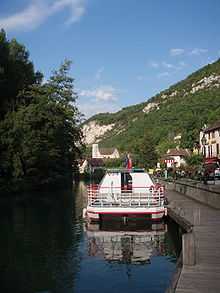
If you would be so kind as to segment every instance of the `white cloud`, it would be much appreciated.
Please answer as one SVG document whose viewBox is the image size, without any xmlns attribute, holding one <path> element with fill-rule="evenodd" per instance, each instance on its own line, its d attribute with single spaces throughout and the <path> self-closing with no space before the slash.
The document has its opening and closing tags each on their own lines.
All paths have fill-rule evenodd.
<svg viewBox="0 0 220 293">
<path fill-rule="evenodd" d="M 168 63 L 164 61 L 163 63 L 162 61 L 162 65 L 165 69 L 166 68 L 170 70 L 176 70 L 174 71 L 180 70 L 186 66 L 186 63 L 183 61 L 179 61 L 176 65 L 169 63 Z"/>
<path fill-rule="evenodd" d="M 110 85 L 104 85 L 106 86 L 101 86 L 95 89 L 83 90 L 79 90 L 78 88 L 79 97 L 78 102 L 80 111 L 84 114 L 86 118 L 98 113 L 109 112 L 114 112 L 120 109 L 120 107 L 117 102 L 118 100 L 118 92 L 120 92 Z"/>
<path fill-rule="evenodd" d="M 95 79 L 98 80 L 100 80 L 104 71 L 104 67 L 102 67 L 98 69 L 95 75 Z"/>
<path fill-rule="evenodd" d="M 52 6 L 51 8 L 53 13 L 62 10 L 66 8 L 69 8 L 70 12 L 70 16 L 68 20 L 65 22 L 68 24 L 79 21 L 84 14 L 85 12 L 85 0 L 57 0 Z"/>
<path fill-rule="evenodd" d="M 183 68 L 184 67 L 188 65 L 183 61 L 180 61 L 178 64 L 179 68 Z"/>
<path fill-rule="evenodd" d="M 180 70 L 187 65 L 186 64 L 184 61 L 180 61 L 176 64 L 169 63 L 165 61 L 161 61 L 163 62 L 158 62 L 150 63 L 151 67 L 158 68 L 165 68 L 167 70 L 172 71 L 170 70 L 175 71 Z M 141 75 L 137 77 L 138 80 L 142 80 L 145 78 Z M 167 74 L 163 72 L 162 75 L 162 76 L 167 75 Z M 155 66 L 153 66 L 154 63 L 157 65 Z M 160 76 L 160 72 L 158 75 Z"/>
<path fill-rule="evenodd" d="M 176 66 L 172 64 L 168 63 L 164 61 L 162 62 L 162 66 L 168 69 L 176 69 Z"/>
<path fill-rule="evenodd" d="M 117 90 L 111 86 L 102 86 L 98 88 L 93 90 L 83 90 L 79 92 L 79 96 L 84 97 L 94 97 L 96 102 L 100 101 L 104 101 L 106 102 L 113 101 L 117 101 L 118 99 L 117 94 Z"/>
<path fill-rule="evenodd" d="M 89 102 L 85 103 L 81 103 L 79 100 L 78 106 L 81 113 L 84 114 L 85 118 L 87 119 L 92 116 L 99 113 L 112 112 L 118 111 L 120 109 L 119 105 L 112 103 L 111 104 L 107 103 L 93 103 Z"/>
<path fill-rule="evenodd" d="M 4 17 L 0 17 L 0 27 L 8 31 L 14 31 L 12 30 L 23 31 L 28 31 L 34 29 L 43 23 L 49 17 L 67 8 L 70 12 L 70 16 L 66 22 L 66 24 L 70 24 L 74 22 L 79 21 L 85 12 L 85 0 L 55 0 L 52 4 L 47 0 L 32 0 L 28 6 L 21 11 L 17 12 L 12 15 Z"/>
<path fill-rule="evenodd" d="M 168 72 L 163 72 L 161 74 L 160 72 L 157 76 L 160 80 L 160 78 L 169 77 L 170 75 L 170 73 Z"/>
<path fill-rule="evenodd" d="M 45 19 L 47 15 L 47 12 L 45 12 L 44 6 L 42 2 L 38 2 L 40 3 L 32 3 L 22 11 L 16 13 L 10 16 L 0 18 L 0 26 L 8 31 L 15 30 L 30 30 L 36 27 L 42 23 Z"/>
<path fill-rule="evenodd" d="M 149 62 L 150 67 L 155 68 L 159 68 L 159 66 L 160 66 L 158 62 L 152 61 Z"/>
<path fill-rule="evenodd" d="M 208 52 L 208 50 L 206 49 L 199 48 L 196 48 L 192 49 L 189 53 L 189 55 L 200 55 Z"/>
<path fill-rule="evenodd" d="M 173 56 L 183 55 L 185 52 L 185 50 L 181 48 L 174 48 L 170 49 L 170 55 Z"/>
</svg>

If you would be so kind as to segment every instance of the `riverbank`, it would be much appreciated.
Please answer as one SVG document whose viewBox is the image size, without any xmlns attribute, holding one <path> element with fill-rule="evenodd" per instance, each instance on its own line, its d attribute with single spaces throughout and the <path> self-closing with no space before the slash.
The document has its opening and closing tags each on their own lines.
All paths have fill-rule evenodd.
<svg viewBox="0 0 220 293">
<path fill-rule="evenodd" d="M 205 186 L 200 183 L 184 182 L 175 181 L 177 182 L 165 182 L 167 189 L 167 195 L 169 203 L 168 208 L 168 215 L 175 220 L 178 224 L 182 226 L 186 231 L 182 238 L 182 268 L 175 277 L 175 281 L 167 291 L 181 293 L 186 292 L 190 293 L 219 292 L 220 288 L 220 254 L 219 252 L 220 234 L 218 233 L 220 221 L 220 210 L 218 205 L 220 197 L 219 187 L 215 186 Z"/>
<path fill-rule="evenodd" d="M 200 182 L 192 180 L 182 179 L 181 180 L 167 181 L 161 181 L 166 187 L 166 189 L 170 190 L 174 190 L 191 198 L 199 202 L 214 208 L 220 209 L 220 183 L 218 180 L 215 185 L 213 181 L 209 184 L 204 184 Z"/>
</svg>

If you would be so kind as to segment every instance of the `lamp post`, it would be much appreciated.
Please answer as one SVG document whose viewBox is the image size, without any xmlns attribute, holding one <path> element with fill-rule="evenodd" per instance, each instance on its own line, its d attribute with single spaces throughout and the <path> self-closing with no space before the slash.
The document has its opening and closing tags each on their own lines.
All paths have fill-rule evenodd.
<svg viewBox="0 0 220 293">
<path fill-rule="evenodd" d="M 203 136 L 201 140 L 201 141 L 203 148 L 203 152 L 202 150 L 203 154 L 203 156 L 205 160 L 206 154 L 206 150 L 205 146 L 207 142 L 206 138 L 204 133 L 203 132 Z"/>
<path fill-rule="evenodd" d="M 205 133 L 203 133 L 203 137 L 202 137 L 201 141 L 203 148 L 203 159 L 205 163 L 206 154 L 206 150 L 205 146 L 207 142 L 206 138 L 205 137 Z M 207 170 L 203 169 L 203 183 L 206 184 L 207 184 L 207 176 L 206 171 Z"/>
</svg>

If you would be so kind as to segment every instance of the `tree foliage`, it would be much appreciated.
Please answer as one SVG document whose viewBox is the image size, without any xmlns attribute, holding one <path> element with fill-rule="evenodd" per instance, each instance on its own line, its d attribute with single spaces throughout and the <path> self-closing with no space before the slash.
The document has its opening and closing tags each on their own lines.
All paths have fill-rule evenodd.
<svg viewBox="0 0 220 293">
<path fill-rule="evenodd" d="M 187 165 L 192 166 L 200 166 L 202 164 L 203 160 L 203 156 L 199 154 L 192 154 L 191 156 L 187 157 L 186 156 L 186 161 Z"/>
<path fill-rule="evenodd" d="M 66 182 L 71 182 L 73 170 L 80 152 L 81 138 L 81 132 L 79 125 L 81 117 L 75 103 L 77 96 L 74 90 L 73 80 L 68 74 L 70 68 L 71 62 L 67 60 L 53 74 L 47 82 L 43 84 L 40 82 L 42 75 L 34 72 L 33 65 L 29 60 L 29 55 L 24 46 L 19 44 L 16 40 L 7 41 L 3 31 L 0 33 L 0 49 L 2 45 L 2 51 L 10 49 L 6 62 L 10 63 L 10 60 L 14 60 L 10 70 L 7 74 L 3 73 L 1 81 L 5 88 L 1 94 L 3 98 L 2 104 L 5 110 L 1 112 L 0 129 L 0 181 L 1 185 L 9 188 L 14 185 L 17 189 L 24 188 L 36 188 L 48 186 L 54 186 Z M 17 71 L 18 77 L 14 78 Z M 13 90 L 9 90 L 12 86 Z"/>
<path fill-rule="evenodd" d="M 155 166 L 157 162 L 157 154 L 156 154 L 154 138 L 152 136 L 150 132 L 146 132 L 143 137 L 139 138 L 134 144 L 133 151 L 133 159 L 135 166 L 143 168 L 151 168 Z"/>
<path fill-rule="evenodd" d="M 19 99 L 18 93 L 23 90 L 28 88 L 28 86 L 34 83 L 40 82 L 42 79 L 42 74 L 39 72 L 35 72 L 33 63 L 29 59 L 29 54 L 24 45 L 20 44 L 14 38 L 10 41 L 7 40 L 5 31 L 1 29 L 0 34 L 0 119 L 2 119 L 7 112 L 10 111 L 15 110 L 21 101 Z"/>
</svg>

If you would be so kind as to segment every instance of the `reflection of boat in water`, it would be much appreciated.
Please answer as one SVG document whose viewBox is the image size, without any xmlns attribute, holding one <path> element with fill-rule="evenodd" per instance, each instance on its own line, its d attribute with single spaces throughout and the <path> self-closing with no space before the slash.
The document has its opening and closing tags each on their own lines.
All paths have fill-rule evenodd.
<svg viewBox="0 0 220 293">
<path fill-rule="evenodd" d="M 118 227 L 118 225 L 112 226 L 112 223 L 107 223 L 109 224 L 100 226 L 97 224 L 86 224 L 86 232 L 88 239 L 88 250 L 89 256 L 98 257 L 104 258 L 106 261 L 113 262 L 129 264 L 146 264 L 150 263 L 150 258 L 155 255 L 164 255 L 164 240 L 166 229 L 166 225 L 163 223 L 150 225 L 146 226 L 147 225 L 136 226 L 136 230 L 128 225 Z"/>
<path fill-rule="evenodd" d="M 159 220 L 166 214 L 166 209 L 164 206 L 164 187 L 159 184 L 154 183 L 148 173 L 141 169 L 116 169 L 114 170 L 107 170 L 107 171 L 101 182 L 98 186 L 91 186 L 88 190 L 88 203 L 84 213 L 90 221 L 97 221 L 111 217 L 117 218 L 121 217 L 126 219 L 129 218 L 141 218 L 153 220 Z"/>
</svg>

